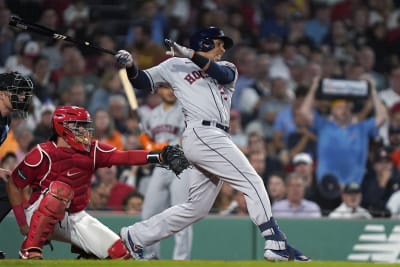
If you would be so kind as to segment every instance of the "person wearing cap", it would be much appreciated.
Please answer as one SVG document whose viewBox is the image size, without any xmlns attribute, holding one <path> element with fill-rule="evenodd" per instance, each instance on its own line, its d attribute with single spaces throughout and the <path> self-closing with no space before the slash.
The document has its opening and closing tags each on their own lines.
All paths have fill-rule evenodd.
<svg viewBox="0 0 400 267">
<path fill-rule="evenodd" d="M 315 195 L 314 190 L 314 162 L 310 154 L 306 153 L 297 153 L 293 158 L 292 162 L 293 168 L 293 172 L 298 174 L 302 176 L 304 178 L 305 186 L 305 198 L 311 200 L 315 201 L 316 200 L 314 196 Z"/>
<path fill-rule="evenodd" d="M 391 158 L 390 149 L 387 147 L 380 147 L 373 152 L 371 160 L 371 168 L 363 179 L 363 183 L 361 184 L 363 197 L 361 205 L 369 211 L 374 217 L 385 217 L 389 216 L 389 211 L 385 208 L 389 198 L 394 192 L 400 189 L 400 179 L 398 171 L 395 167 Z"/>
<path fill-rule="evenodd" d="M 317 112 L 313 112 L 313 108 L 316 92 L 320 83 L 320 77 L 316 76 L 314 79 L 310 89 L 300 109 L 301 113 L 306 117 L 308 124 L 312 126 L 316 133 L 318 138 L 317 147 L 317 167 L 316 172 L 317 182 L 320 183 L 323 176 L 327 174 L 332 174 L 337 177 L 340 185 L 343 186 L 351 182 L 361 183 L 365 173 L 368 154 L 369 139 L 377 134 L 379 128 L 386 121 L 388 117 L 386 109 L 378 97 L 374 83 L 368 80 L 372 91 L 370 95 L 376 115 L 361 121 L 354 121 L 351 106 L 351 102 L 343 99 L 334 101 L 332 104 L 330 117 L 326 118 L 322 116 Z"/>
<path fill-rule="evenodd" d="M 365 209 L 360 206 L 362 198 L 361 188 L 358 183 L 352 182 L 345 186 L 341 195 L 342 199 L 342 204 L 334 210 L 329 214 L 329 218 L 357 219 L 371 219 L 372 217 L 370 213 Z"/>
</svg>

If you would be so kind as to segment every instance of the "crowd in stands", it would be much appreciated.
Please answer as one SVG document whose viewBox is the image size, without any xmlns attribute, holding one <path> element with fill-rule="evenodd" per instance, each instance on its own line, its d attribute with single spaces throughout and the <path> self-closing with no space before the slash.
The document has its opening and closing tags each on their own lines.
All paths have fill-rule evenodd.
<svg viewBox="0 0 400 267">
<path fill-rule="evenodd" d="M 9 136 L 0 149 L 1 166 L 15 166 L 32 147 L 51 136 L 51 114 L 56 105 L 75 105 L 85 107 L 90 111 L 94 124 L 94 137 L 122 149 L 141 149 L 138 137 L 141 131 L 140 124 L 152 108 L 161 102 L 159 95 L 136 90 L 140 108 L 131 111 L 118 75 L 118 67 L 113 56 L 28 32 L 18 32 L 7 26 L 10 15 L 17 15 L 22 18 L 111 50 L 126 49 L 133 53 L 140 68 L 148 68 L 166 59 L 163 41 L 166 37 L 187 46 L 190 34 L 201 27 L 217 26 L 234 40 L 235 45 L 224 56 L 236 65 L 239 73 L 232 104 L 230 132 L 235 143 L 245 153 L 267 188 L 275 217 L 315 217 L 328 216 L 334 218 L 400 217 L 400 1 L 396 0 L 249 0 L 65 0 L 61 1 L 41 0 L 0 0 L 0 72 L 17 71 L 32 78 L 35 86 L 33 105 L 26 121 L 14 117 Z M 140 214 L 152 166 L 113 168 L 99 169 L 93 178 L 90 209 L 125 212 L 135 215 Z M 369 99 L 330 101 L 319 99 L 312 95 L 318 77 L 354 80 L 367 79 L 373 88 Z M 225 185 L 210 213 L 222 215 L 238 215 L 247 214 L 242 194 Z"/>
</svg>

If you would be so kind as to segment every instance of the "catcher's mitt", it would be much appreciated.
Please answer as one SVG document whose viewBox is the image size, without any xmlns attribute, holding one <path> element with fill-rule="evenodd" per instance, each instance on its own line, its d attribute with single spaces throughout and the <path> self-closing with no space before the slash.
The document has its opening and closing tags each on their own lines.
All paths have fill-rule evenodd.
<svg viewBox="0 0 400 267">
<path fill-rule="evenodd" d="M 179 174 L 190 166 L 190 163 L 186 158 L 182 149 L 177 145 L 175 146 L 166 146 L 162 149 L 161 154 L 161 155 L 163 159 L 163 163 L 177 175 L 179 175 Z"/>
</svg>

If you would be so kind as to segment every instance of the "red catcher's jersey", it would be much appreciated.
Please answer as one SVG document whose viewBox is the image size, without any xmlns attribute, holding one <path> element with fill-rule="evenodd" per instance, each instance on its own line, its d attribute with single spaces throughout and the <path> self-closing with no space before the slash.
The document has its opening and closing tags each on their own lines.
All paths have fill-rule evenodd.
<svg viewBox="0 0 400 267">
<path fill-rule="evenodd" d="M 58 180 L 71 186 L 74 191 L 74 197 L 68 210 L 72 213 L 85 209 L 89 201 L 89 193 L 92 176 L 96 169 L 103 167 L 111 167 L 109 159 L 112 154 L 116 152 L 115 147 L 96 141 L 92 142 L 91 152 L 79 152 L 71 148 L 57 147 L 54 142 L 49 141 L 38 145 L 26 155 L 25 159 L 19 164 L 12 174 L 12 178 L 16 185 L 21 188 L 30 185 L 33 190 L 29 203 L 32 204 L 37 200 L 43 190 L 47 189 L 52 181 Z"/>
</svg>

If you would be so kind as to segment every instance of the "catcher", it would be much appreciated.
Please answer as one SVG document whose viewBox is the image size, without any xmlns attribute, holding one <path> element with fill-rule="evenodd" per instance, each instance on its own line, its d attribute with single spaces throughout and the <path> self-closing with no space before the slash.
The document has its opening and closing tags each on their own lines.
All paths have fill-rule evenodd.
<svg viewBox="0 0 400 267">
<path fill-rule="evenodd" d="M 54 112 L 52 118 L 54 134 L 49 141 L 39 144 L 27 154 L 24 160 L 17 166 L 7 184 L 8 196 L 21 233 L 26 236 L 19 253 L 21 259 L 43 259 L 42 249 L 47 240 L 56 240 L 70 243 L 74 246 L 101 259 L 129 259 L 131 255 L 121 240 L 120 237 L 85 211 L 89 200 L 88 196 L 92 176 L 96 169 L 113 165 L 140 165 L 150 163 L 157 163 L 169 166 L 179 174 L 181 167 L 175 168 L 176 162 L 186 162 L 181 150 L 175 147 L 167 146 L 160 152 L 149 152 L 142 150 L 119 151 L 114 147 L 98 141 L 92 141 L 92 131 L 90 115 L 86 109 L 74 106 L 59 106 Z M 21 190 L 29 185 L 33 192 L 29 201 L 29 205 L 25 210 L 22 204 Z"/>
</svg>

